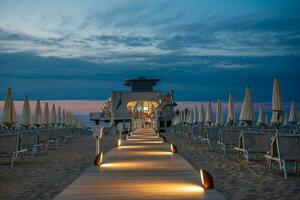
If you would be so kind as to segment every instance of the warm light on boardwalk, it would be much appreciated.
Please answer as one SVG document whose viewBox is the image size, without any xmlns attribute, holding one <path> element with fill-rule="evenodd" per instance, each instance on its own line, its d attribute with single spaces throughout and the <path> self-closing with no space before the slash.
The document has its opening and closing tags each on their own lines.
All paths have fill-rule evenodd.
<svg viewBox="0 0 300 200">
<path fill-rule="evenodd" d="M 184 186 L 180 188 L 182 191 L 187 192 L 204 192 L 204 190 L 201 186 L 193 185 L 186 185 L 188 186 Z"/>
<path fill-rule="evenodd" d="M 224 199 L 217 191 L 204 189 L 205 184 L 202 186 L 201 178 L 198 172 L 186 161 L 178 154 L 174 154 L 171 150 L 171 144 L 164 142 L 154 134 L 156 134 L 153 129 L 142 128 L 136 130 L 129 136 L 128 140 L 123 140 L 122 145 L 107 153 L 104 157 L 104 162 L 98 167 L 92 167 L 56 198 L 56 200 L 64 199 L 73 199 L 75 194 L 77 199 L 86 199 L 86 197 L 93 199 L 126 199 L 130 200 L 149 199 L 171 200 L 180 199 L 184 200 L 205 199 Z M 136 132 L 140 135 L 143 133 L 145 137 L 156 137 L 156 139 L 146 140 L 142 137 L 136 137 Z M 172 149 L 176 148 L 175 144 Z"/>
<path fill-rule="evenodd" d="M 153 139 L 157 139 L 158 137 L 154 138 L 132 138 L 126 139 L 129 141 L 156 141 Z"/>
<path fill-rule="evenodd" d="M 146 146 L 141 146 L 135 145 L 137 146 L 121 146 L 118 148 L 119 150 L 124 149 L 141 149 L 150 148 Z"/>
<path fill-rule="evenodd" d="M 140 152 L 136 152 L 133 154 L 138 155 L 157 156 L 163 156 L 174 155 L 172 154 L 174 153 L 170 152 L 165 151 L 167 152 L 161 151 L 142 151 Z"/>
<path fill-rule="evenodd" d="M 147 166 L 148 163 L 144 162 L 116 162 L 114 163 L 105 163 L 101 165 L 101 168 L 119 169 L 130 169 L 134 168 L 143 167 Z"/>
</svg>

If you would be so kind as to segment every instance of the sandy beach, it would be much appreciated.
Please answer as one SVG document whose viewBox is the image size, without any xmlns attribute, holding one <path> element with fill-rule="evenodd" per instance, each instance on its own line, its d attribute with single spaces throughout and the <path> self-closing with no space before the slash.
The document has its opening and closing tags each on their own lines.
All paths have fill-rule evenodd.
<svg viewBox="0 0 300 200">
<path fill-rule="evenodd" d="M 20 159 L 16 163 L 15 167 L 11 168 L 10 167 L 0 168 L 0 199 L 6 200 L 23 199 L 51 199 L 59 193 L 85 171 L 88 167 L 92 165 L 95 154 L 95 139 L 90 135 L 77 138 L 73 138 L 64 144 L 60 144 L 56 149 L 51 148 L 47 151 L 43 150 L 40 155 L 33 157 L 30 155 L 25 156 L 25 162 Z M 106 152 L 113 147 L 115 139 L 113 135 L 105 136 L 105 139 L 103 149 Z"/>
<path fill-rule="evenodd" d="M 224 155 L 220 146 L 214 146 L 211 151 L 206 145 L 183 136 L 176 135 L 171 130 L 163 134 L 167 139 L 168 142 L 176 144 L 178 148 L 178 152 L 198 170 L 201 168 L 205 169 L 213 175 L 215 183 L 215 188 L 223 194 L 227 199 L 266 199 L 300 199 L 300 174 L 298 173 L 296 178 L 292 173 L 287 181 L 284 178 L 282 171 L 279 171 L 278 165 L 274 163 L 273 167 L 272 174 L 268 172 L 267 164 L 265 159 L 258 161 L 249 161 L 243 160 L 237 161 L 235 154 L 231 153 Z"/>
</svg>

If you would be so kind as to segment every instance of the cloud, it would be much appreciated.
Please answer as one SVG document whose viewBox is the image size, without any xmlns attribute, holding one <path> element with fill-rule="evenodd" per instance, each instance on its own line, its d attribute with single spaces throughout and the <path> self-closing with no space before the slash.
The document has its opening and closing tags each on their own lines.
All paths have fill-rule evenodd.
<svg viewBox="0 0 300 200">
<path fill-rule="evenodd" d="M 94 8 L 88 13 L 84 4 L 80 16 L 66 11 L 67 7 L 62 5 L 62 12 L 56 10 L 38 14 L 36 24 L 22 21 L 26 27 L 21 25 L 15 28 L 0 23 L 0 52 L 33 52 L 41 56 L 51 56 L 65 58 L 78 58 L 99 63 L 119 63 L 121 57 L 125 63 L 140 64 L 147 64 L 156 57 L 160 55 L 166 56 L 166 60 L 176 54 L 177 57 L 196 56 L 266 56 L 299 55 L 299 47 L 300 29 L 297 25 L 300 21 L 299 17 L 290 16 L 282 9 L 282 13 L 256 5 L 255 9 L 247 9 L 240 3 L 232 7 L 230 2 L 222 7 L 218 6 L 211 10 L 212 6 L 209 2 L 189 1 L 185 3 L 170 1 L 155 1 L 151 2 L 131 1 L 123 1 L 120 5 L 115 2 L 108 4 L 102 3 L 103 8 Z M 30 22 L 34 18 L 22 13 L 22 18 Z M 235 8 L 245 12 L 230 12 Z"/>
<path fill-rule="evenodd" d="M 244 94 L 244 88 L 247 84 L 251 85 L 254 101 L 271 101 L 271 95 L 273 76 L 278 75 L 282 81 L 282 95 L 284 100 L 288 102 L 292 100 L 300 101 L 299 93 L 297 93 L 300 84 L 299 79 L 300 69 L 296 66 L 300 61 L 300 57 L 293 56 L 259 57 L 200 56 L 198 57 L 179 57 L 175 55 L 169 57 L 163 56 L 151 57 L 148 62 L 157 64 L 151 64 L 145 65 L 121 63 L 116 64 L 112 63 L 96 63 L 78 59 L 70 58 L 41 57 L 33 54 L 25 53 L 14 53 L 12 54 L 0 54 L 0 84 L 0 91 L 2 91 L 2 99 L 4 99 L 6 88 L 10 86 L 14 88 L 14 94 L 15 98 L 21 100 L 27 94 L 33 99 L 39 98 L 48 99 L 106 99 L 110 94 L 112 90 L 126 89 L 122 84 L 123 80 L 141 75 L 145 75 L 156 78 L 161 78 L 162 80 L 158 87 L 164 91 L 175 90 L 176 100 L 203 100 L 220 98 L 226 100 L 229 92 L 234 92 L 236 100 L 241 101 Z M 172 60 L 177 64 L 173 65 L 169 62 Z"/>
<path fill-rule="evenodd" d="M 239 1 L 227 1 L 223 4 L 213 0 L 209 1 L 188 0 L 184 1 L 149 1 L 126 0 L 122 1 L 109 1 L 68 2 L 34 2 L 9 7 L 3 4 L 0 9 L 0 66 L 1 90 L 10 85 L 14 87 L 18 98 L 23 98 L 25 91 L 38 98 L 47 89 L 46 98 L 102 99 L 107 97 L 112 89 L 119 89 L 121 80 L 140 75 L 150 75 L 164 80 L 163 90 L 175 89 L 178 99 L 190 100 L 214 98 L 218 95 L 225 99 L 230 89 L 241 98 L 244 91 L 240 85 L 250 83 L 254 88 L 254 94 L 258 99 L 269 101 L 269 96 L 265 91 L 270 89 L 274 75 L 278 75 L 289 84 L 284 84 L 284 98 L 289 99 L 294 98 L 299 99 L 299 95 L 295 92 L 299 83 L 298 67 L 300 54 L 300 20 L 296 1 L 283 2 Z"/>
</svg>

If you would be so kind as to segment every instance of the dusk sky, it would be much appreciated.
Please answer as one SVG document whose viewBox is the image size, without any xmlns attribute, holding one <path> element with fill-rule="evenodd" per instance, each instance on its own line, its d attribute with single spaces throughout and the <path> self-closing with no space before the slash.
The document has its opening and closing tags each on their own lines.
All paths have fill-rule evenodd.
<svg viewBox="0 0 300 200">
<path fill-rule="evenodd" d="M 122 86 L 123 80 L 143 75 L 162 79 L 158 87 L 164 91 L 175 90 L 175 100 L 184 101 L 203 101 L 220 98 L 227 101 L 229 91 L 233 92 L 235 100 L 242 101 L 246 85 L 250 84 L 254 102 L 271 102 L 273 76 L 280 76 L 283 100 L 287 102 L 294 100 L 300 103 L 300 0 L 186 0 L 182 1 L 168 0 L 121 0 L 81 1 L 77 0 L 25 1 L 0 0 L 0 99 L 4 99 L 7 87 L 13 87 L 14 99 L 22 100 L 27 93 L 32 100 L 38 98 L 56 100 L 72 99 L 79 100 L 100 100 L 108 98 L 112 90 L 127 89 Z"/>
</svg>

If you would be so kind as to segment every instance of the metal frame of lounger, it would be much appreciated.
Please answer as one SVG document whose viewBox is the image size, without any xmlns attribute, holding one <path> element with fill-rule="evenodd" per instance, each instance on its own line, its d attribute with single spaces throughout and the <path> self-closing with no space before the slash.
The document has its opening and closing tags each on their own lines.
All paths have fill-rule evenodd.
<svg viewBox="0 0 300 200">
<path fill-rule="evenodd" d="M 46 151 L 47 149 L 48 151 L 49 141 L 49 133 L 47 129 L 39 129 L 38 132 L 38 143 L 44 146 Z"/>
<path fill-rule="evenodd" d="M 38 144 L 38 135 L 36 131 L 22 131 L 20 132 L 21 142 L 21 146 L 27 148 L 32 149 L 32 155 L 34 156 L 38 151 L 38 147 L 42 145 L 40 144 Z"/>
<path fill-rule="evenodd" d="M 219 130 L 221 130 L 217 127 L 208 127 L 210 128 L 206 128 L 204 132 L 204 137 L 202 139 L 203 143 L 207 143 L 210 149 L 212 146 L 212 144 L 217 144 L 217 142 L 219 138 Z"/>
<path fill-rule="evenodd" d="M 182 134 L 183 132 L 183 136 L 189 138 L 191 138 L 192 132 L 192 125 L 187 123 L 184 128 Z"/>
<path fill-rule="evenodd" d="M 287 135 L 277 134 L 273 137 L 271 148 L 271 152 L 270 154 L 266 154 L 265 157 L 267 159 L 269 172 L 271 172 L 272 165 L 272 161 L 275 161 L 279 163 L 279 167 L 284 173 L 284 177 L 286 181 L 288 177 L 287 175 L 290 167 L 294 167 L 294 173 L 298 172 L 297 171 L 297 167 L 300 166 L 300 135 L 291 134 Z M 282 142 L 285 142 L 282 140 L 288 140 L 285 147 L 282 147 Z"/>
<path fill-rule="evenodd" d="M 200 126 L 195 126 L 193 129 L 192 135 L 192 139 L 194 139 L 195 140 L 200 138 L 202 129 L 204 128 Z"/>
<path fill-rule="evenodd" d="M 50 143 L 54 143 L 56 147 L 58 146 L 59 142 L 60 140 L 61 142 L 60 129 L 51 129 L 50 131 L 49 129 L 48 140 L 47 142 L 49 146 Z"/>
<path fill-rule="evenodd" d="M 237 160 L 239 160 L 239 155 L 241 155 L 246 159 L 248 163 L 249 159 L 254 157 L 256 161 L 258 156 L 260 157 L 265 155 L 268 152 L 270 144 L 269 141 L 270 136 L 267 134 L 259 132 L 247 132 L 243 129 L 240 134 L 239 145 L 238 147 L 234 147 L 234 149 L 237 153 Z M 250 146 L 252 144 L 249 144 L 251 139 L 254 140 L 255 143 Z M 263 141 L 259 141 L 260 137 Z"/>
<path fill-rule="evenodd" d="M 222 146 L 221 147 L 225 155 L 227 153 L 228 147 L 234 147 L 234 146 L 239 144 L 240 130 L 241 129 L 220 129 L 218 144 Z M 237 138 L 234 138 L 235 137 Z"/>
<path fill-rule="evenodd" d="M 11 165 L 9 166 L 13 167 L 14 166 L 14 162 L 18 157 L 19 153 L 21 155 L 23 160 L 24 160 L 23 154 L 28 150 L 26 149 L 20 149 L 21 145 L 20 144 L 20 135 L 18 134 L 1 134 L 0 137 L 0 153 L 2 161 L 5 156 L 11 156 Z M 3 142 L 2 137 L 7 137 L 11 140 Z M 9 145 L 11 146 L 6 146 Z"/>
</svg>

